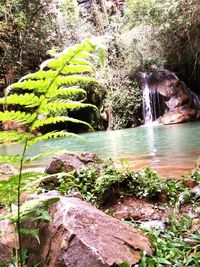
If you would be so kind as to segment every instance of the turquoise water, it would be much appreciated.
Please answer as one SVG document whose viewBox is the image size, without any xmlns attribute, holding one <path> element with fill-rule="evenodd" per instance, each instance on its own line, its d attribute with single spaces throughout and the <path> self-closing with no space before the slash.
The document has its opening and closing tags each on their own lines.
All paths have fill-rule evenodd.
<svg viewBox="0 0 200 267">
<path fill-rule="evenodd" d="M 113 131 L 99 132 L 81 134 L 87 141 L 77 138 L 62 138 L 45 141 L 35 145 L 28 150 L 28 154 L 31 156 L 50 150 L 64 149 L 70 151 L 88 151 L 96 153 L 103 158 L 107 158 L 111 157 L 116 159 L 121 158 L 130 159 L 131 167 L 137 169 L 145 166 L 149 166 L 159 170 L 163 174 L 178 176 L 179 175 L 193 167 L 195 161 L 200 154 L 200 122 L 195 122 L 191 123 L 165 126 L 153 126 L 143 127 Z M 21 146 L 12 145 L 1 148 L 0 152 L 10 154 L 14 151 L 17 155 L 21 150 Z M 47 165 L 47 161 L 46 159 L 38 164 Z"/>
</svg>

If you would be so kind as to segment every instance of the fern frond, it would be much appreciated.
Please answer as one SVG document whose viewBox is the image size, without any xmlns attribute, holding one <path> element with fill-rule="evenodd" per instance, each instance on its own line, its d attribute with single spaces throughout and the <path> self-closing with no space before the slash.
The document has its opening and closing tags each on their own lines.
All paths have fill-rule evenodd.
<svg viewBox="0 0 200 267">
<path fill-rule="evenodd" d="M 59 201 L 59 197 L 51 197 L 53 198 L 44 199 L 40 199 L 40 198 L 32 200 L 27 201 L 22 204 L 20 208 L 20 222 L 29 221 L 33 214 L 40 215 L 40 210 L 43 209 L 48 210 L 48 206 L 49 207 L 53 204 Z M 3 216 L 4 219 L 8 219 L 9 220 L 13 223 L 16 223 L 18 220 L 18 216 L 16 211 L 11 212 L 13 213 L 9 213 Z"/>
<path fill-rule="evenodd" d="M 66 137 L 71 137 L 80 138 L 84 140 L 85 140 L 84 138 L 77 135 L 78 134 L 71 133 L 64 131 L 58 131 L 60 132 L 55 131 L 54 132 L 50 132 L 45 134 L 41 136 L 36 137 L 29 141 L 28 142 L 28 146 L 32 145 L 39 141 L 46 140 L 51 138 Z"/>
<path fill-rule="evenodd" d="M 49 113 L 49 111 L 53 111 L 56 112 L 66 110 L 77 110 L 79 109 L 88 107 L 94 109 L 94 110 L 97 109 L 94 105 L 90 104 L 83 103 L 76 101 L 71 101 L 63 99 L 61 101 L 61 99 L 59 100 L 55 100 L 51 102 L 47 103 L 43 102 L 41 106 L 40 107 L 39 112 L 44 113 Z"/>
<path fill-rule="evenodd" d="M 48 181 L 50 178 L 52 181 L 52 178 L 55 178 L 55 174 L 47 175 L 46 175 L 43 173 L 42 173 L 35 179 L 31 179 L 33 180 L 28 181 L 28 183 L 24 184 L 23 187 L 23 191 L 25 192 L 29 192 L 29 193 L 33 192 L 35 188 L 39 186 L 42 183 L 40 182 Z"/>
<path fill-rule="evenodd" d="M 13 111 L 15 110 L 9 111 L 5 110 L 7 111 L 1 112 L 0 113 L 0 121 L 13 121 L 18 123 L 25 124 L 33 122 L 36 116 L 33 112 L 33 114 L 19 111 Z"/>
<path fill-rule="evenodd" d="M 12 84 L 9 88 L 10 90 L 14 89 L 31 90 L 31 91 L 34 90 L 40 93 L 42 93 L 46 92 L 49 86 L 51 81 L 49 80 L 32 80 L 28 79 L 30 80 L 24 80 L 26 81 L 19 82 Z"/>
<path fill-rule="evenodd" d="M 0 155 L 0 163 L 8 163 L 12 164 L 19 163 L 21 160 L 21 156 L 17 155 L 13 155 L 9 156 L 5 155 Z"/>
<path fill-rule="evenodd" d="M 66 68 L 65 66 L 61 72 L 62 74 L 66 74 L 81 73 L 94 73 L 95 71 L 94 72 L 94 67 L 90 65 L 83 65 L 73 64 L 75 65 L 69 64 L 71 65 L 67 65 Z M 54 69 L 52 66 L 50 67 L 53 69 Z M 56 67 L 55 69 L 57 69 L 57 65 Z"/>
<path fill-rule="evenodd" d="M 23 133 L 15 131 L 2 131 L 4 132 L 0 132 L 0 144 L 4 143 L 5 142 L 20 142 L 20 143 L 25 141 L 27 139 L 31 139 L 32 135 L 31 133 L 23 132 Z"/>
<path fill-rule="evenodd" d="M 91 125 L 83 121 L 76 119 L 65 116 L 56 116 L 58 117 L 54 117 L 46 118 L 46 119 L 42 121 L 43 120 L 36 120 L 33 124 L 31 128 L 31 130 L 34 130 L 42 126 L 50 124 L 56 124 L 60 122 L 70 122 L 75 123 L 82 124 L 86 126 L 90 129 L 92 129 Z"/>
<path fill-rule="evenodd" d="M 69 98 L 73 96 L 77 96 L 77 95 L 81 94 L 85 96 L 86 95 L 86 91 L 85 90 L 81 88 L 76 86 L 71 86 L 73 87 L 63 87 L 53 91 L 53 92 L 48 93 L 47 96 L 48 97 L 53 97 L 51 98 L 58 96 L 64 96 Z"/>
<path fill-rule="evenodd" d="M 20 105 L 28 107 L 34 107 L 38 106 L 43 99 L 45 97 L 41 96 L 39 97 L 32 93 L 26 93 L 24 94 L 13 94 L 3 98 L 0 98 L 0 104 L 5 104 Z"/>
<path fill-rule="evenodd" d="M 60 53 L 55 55 L 56 59 L 50 59 L 45 61 L 41 64 L 40 69 L 42 70 L 47 67 L 54 69 L 62 68 L 64 64 L 70 65 L 68 64 L 72 63 L 72 60 L 77 57 L 84 58 L 89 58 L 90 56 L 89 54 L 83 53 L 83 51 L 88 52 L 92 50 L 91 44 L 90 46 L 87 46 L 86 41 L 85 43 L 76 45 L 75 46 L 66 48 L 63 52 Z M 91 62 L 90 64 L 87 65 L 91 65 Z"/>
<path fill-rule="evenodd" d="M 6 206 L 9 206 L 12 202 L 12 204 L 16 204 L 17 202 L 18 188 L 18 184 L 19 174 L 11 176 L 6 180 L 0 180 L 0 202 Z M 24 192 L 31 193 L 34 191 L 35 187 L 32 183 L 33 181 L 34 185 L 38 185 L 40 183 L 41 179 L 44 175 L 44 173 L 38 172 L 26 172 L 21 174 L 21 181 L 20 194 Z"/>
<path fill-rule="evenodd" d="M 91 68 L 95 68 L 94 67 L 89 60 L 87 60 L 82 58 L 77 57 L 73 58 L 70 62 L 71 62 L 71 64 L 77 65 L 81 65 L 90 66 Z"/>
<path fill-rule="evenodd" d="M 16 181 L 15 183 L 11 182 L 8 180 L 0 180 L 0 203 L 4 205 L 5 206 L 9 207 L 11 204 L 16 203 L 17 199 L 17 194 Z"/>
<path fill-rule="evenodd" d="M 39 234 L 39 229 L 35 228 L 36 229 L 32 228 L 21 228 L 20 231 L 21 234 L 26 235 L 30 235 L 34 237 L 37 241 L 39 243 L 40 243 Z"/>
<path fill-rule="evenodd" d="M 58 76 L 54 81 L 51 86 L 51 88 L 53 84 L 56 91 L 60 85 L 65 85 L 69 86 L 76 85 L 83 83 L 97 83 L 97 81 L 95 78 L 87 76 L 75 75 L 70 75 L 66 76 Z M 13 84 L 14 85 L 10 86 L 10 89 L 16 89 L 29 90 L 34 91 L 40 93 L 45 93 L 49 87 L 51 83 L 52 82 L 48 79 L 49 80 L 27 80 Z"/>
<path fill-rule="evenodd" d="M 27 201 L 24 203 L 22 205 L 20 211 L 21 209 L 21 213 L 20 216 L 21 222 L 29 219 L 31 214 L 37 214 L 39 213 L 41 208 L 45 208 L 47 210 L 49 206 L 50 206 L 55 203 L 59 201 L 61 199 L 58 197 L 51 197 L 53 198 L 45 199 L 36 199 Z M 14 216 L 13 219 L 15 220 Z"/>
<path fill-rule="evenodd" d="M 21 82 L 25 80 L 40 80 L 48 78 L 49 79 L 54 79 L 56 77 L 57 73 L 57 71 L 49 70 L 46 71 L 40 70 L 35 73 L 28 74 L 23 77 L 18 81 Z"/>
<path fill-rule="evenodd" d="M 81 84 L 82 83 L 98 83 L 96 79 L 92 77 L 87 76 L 75 75 L 69 75 L 67 76 L 60 76 L 56 79 L 56 83 L 60 86 L 61 85 L 68 85 L 68 86 Z"/>
</svg>

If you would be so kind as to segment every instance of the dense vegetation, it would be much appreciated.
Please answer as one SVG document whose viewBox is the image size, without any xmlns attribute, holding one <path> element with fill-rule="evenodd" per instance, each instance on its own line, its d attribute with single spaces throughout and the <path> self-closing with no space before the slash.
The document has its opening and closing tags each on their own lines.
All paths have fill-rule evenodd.
<svg viewBox="0 0 200 267">
<path fill-rule="evenodd" d="M 141 101 L 141 92 L 139 88 L 138 75 L 140 71 L 158 72 L 164 68 L 174 71 L 198 94 L 200 64 L 199 51 L 199 43 L 200 39 L 199 32 L 199 9 L 198 0 L 152 0 L 144 1 L 140 0 L 128 1 L 85 1 L 81 3 L 71 0 L 61 0 L 56 4 L 52 1 L 33 0 L 29 1 L 17 0 L 1 0 L 0 19 L 1 26 L 0 57 L 1 65 L 0 76 L 1 90 L 27 72 L 34 71 L 42 60 L 49 56 L 48 50 L 54 46 L 58 52 L 64 46 L 76 43 L 87 37 L 98 36 L 103 36 L 107 42 L 108 50 L 108 59 L 103 70 L 99 73 L 103 87 L 99 88 L 90 87 L 88 101 L 98 106 L 101 116 L 89 118 L 91 113 L 86 111 L 84 117 L 98 129 L 117 129 L 137 126 L 142 123 Z M 80 113 L 74 114 L 74 116 L 82 119 Z"/>
<path fill-rule="evenodd" d="M 200 35 L 199 31 L 200 21 L 200 9 L 198 0 L 141 0 L 111 1 L 107 6 L 105 1 L 89 1 L 90 5 L 79 5 L 79 1 L 63 0 L 56 5 L 52 0 L 0 0 L 0 103 L 1 107 L 0 118 L 1 123 L 0 144 L 8 141 L 21 143 L 25 146 L 22 155 L 0 156 L 0 162 L 15 164 L 19 164 L 19 175 L 13 175 L 7 180 L 0 180 L 0 204 L 7 209 L 8 213 L 3 215 L 0 219 L 8 219 L 13 224 L 17 238 L 13 261 L 10 266 L 24 266 L 26 256 L 21 247 L 21 234 L 31 234 L 38 239 L 38 229 L 23 229 L 20 224 L 31 218 L 48 221 L 52 219 L 47 214 L 48 206 L 59 200 L 55 197 L 46 202 L 31 202 L 21 205 L 20 200 L 24 193 L 39 192 L 46 190 L 56 189 L 65 195 L 78 191 L 82 194 L 83 198 L 112 215 L 109 209 L 110 205 L 130 195 L 138 198 L 161 202 L 161 193 L 165 196 L 167 208 L 174 206 L 174 215 L 168 219 L 166 230 L 143 230 L 149 237 L 156 252 L 150 258 L 143 253 L 141 263 L 137 266 L 199 266 L 199 232 L 192 228 L 192 219 L 178 214 L 182 204 L 196 205 L 200 197 L 184 184 L 184 180 L 176 181 L 172 179 L 162 180 L 151 168 L 136 172 L 130 172 L 122 163 L 122 168 L 116 168 L 112 162 L 104 162 L 100 170 L 90 167 L 74 172 L 50 176 L 34 172 L 22 173 L 23 167 L 32 160 L 36 160 L 40 155 L 30 159 L 26 157 L 27 146 L 44 139 L 61 136 L 74 136 L 74 131 L 92 130 L 91 123 L 94 129 L 117 129 L 137 126 L 143 122 L 141 109 L 142 99 L 138 72 L 147 71 L 158 73 L 165 68 L 174 71 L 190 85 L 193 90 L 199 93 L 197 86 L 200 82 Z M 92 36 L 101 36 L 107 46 L 108 56 L 103 68 L 96 73 L 100 85 L 95 78 L 96 52 L 102 64 L 106 51 L 101 46 L 99 41 L 92 42 L 88 41 L 60 52 L 62 48 Z M 199 186 L 200 174 L 199 169 L 189 177 Z M 127 223 L 139 227 L 136 222 L 130 219 Z M 38 66 L 45 58 L 46 60 L 38 71 Z M 13 205 L 17 205 L 17 210 L 13 210 Z M 20 81 L 15 83 L 22 76 Z M 122 266 L 127 266 L 125 262 Z"/>
<path fill-rule="evenodd" d="M 191 183 L 193 181 L 196 185 L 200 185 L 200 166 L 196 171 L 189 175 L 178 181 L 171 179 L 166 180 L 162 178 L 154 171 L 148 168 L 137 172 L 130 172 L 123 161 L 121 167 L 116 167 L 112 161 L 104 162 L 101 169 L 90 166 L 74 172 L 59 174 L 55 180 L 56 175 L 53 176 L 51 180 L 41 186 L 41 189 L 49 190 L 55 188 L 63 194 L 72 194 L 78 191 L 86 201 L 88 201 L 107 212 L 108 214 L 113 215 L 112 205 L 122 201 L 128 196 L 134 197 L 150 201 L 159 206 L 160 205 L 165 211 L 170 210 L 169 216 L 163 218 L 166 228 L 146 228 L 135 219 L 130 218 L 123 221 L 145 232 L 150 239 L 155 251 L 154 256 L 148 257 L 144 252 L 140 264 L 134 265 L 139 267 L 170 266 L 190 266 L 197 267 L 200 259 L 200 244 L 199 246 L 200 237 L 198 229 L 194 225 L 192 218 L 186 215 L 181 214 L 181 208 L 185 205 L 189 205 L 193 208 L 198 207 L 199 199 L 199 195 L 195 193 L 192 189 L 186 185 L 189 178 Z M 131 267 L 124 263 L 120 267 Z"/>
</svg>

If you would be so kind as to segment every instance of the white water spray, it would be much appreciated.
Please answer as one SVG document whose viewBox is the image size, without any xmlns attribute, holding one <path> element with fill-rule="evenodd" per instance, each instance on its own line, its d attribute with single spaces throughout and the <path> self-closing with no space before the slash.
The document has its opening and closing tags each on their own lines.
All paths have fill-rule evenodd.
<svg viewBox="0 0 200 267">
<path fill-rule="evenodd" d="M 143 113 L 145 124 L 146 125 L 152 124 L 153 120 L 153 116 L 151 107 L 150 90 L 150 89 L 147 82 L 148 75 L 146 73 L 142 73 L 142 77 L 144 81 L 145 85 L 144 83 L 143 94 Z"/>
</svg>

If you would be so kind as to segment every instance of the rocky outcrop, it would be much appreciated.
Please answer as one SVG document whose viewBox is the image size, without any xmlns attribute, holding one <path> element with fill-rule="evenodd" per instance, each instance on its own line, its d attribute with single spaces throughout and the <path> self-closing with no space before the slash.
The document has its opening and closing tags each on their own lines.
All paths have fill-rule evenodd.
<svg viewBox="0 0 200 267">
<path fill-rule="evenodd" d="M 99 160 L 96 154 L 87 152 L 78 154 L 73 154 L 67 153 L 55 156 L 53 158 L 50 164 L 45 170 L 45 172 L 49 174 L 53 174 L 61 172 L 64 172 L 77 171 L 84 167 L 86 167 L 90 165 L 92 165 L 97 169 L 101 168 L 100 167 L 97 163 Z"/>
<path fill-rule="evenodd" d="M 153 116 L 153 120 L 157 120 L 159 123 L 166 124 L 172 124 L 184 122 L 194 121 L 200 119 L 200 97 L 195 94 L 173 73 L 166 70 L 158 75 L 153 74 L 147 75 L 141 75 L 142 81 L 142 87 L 148 86 L 150 94 L 151 104 Z M 158 109 L 162 108 L 162 110 Z"/>
<path fill-rule="evenodd" d="M 77 198 L 69 197 L 60 197 L 60 201 L 49 209 L 53 219 L 51 223 L 40 223 L 40 244 L 32 238 L 28 239 L 27 236 L 23 239 L 23 247 L 29 247 L 29 261 L 27 266 L 31 266 L 39 262 L 41 267 L 101 267 L 114 266 L 122 262 L 126 262 L 131 265 L 137 263 L 140 259 L 141 251 L 145 251 L 149 255 L 153 254 L 148 238 L 132 227 L 107 215 L 90 204 L 83 201 Z M 57 197 L 57 194 L 51 192 L 47 194 L 34 197 L 41 198 Z M 33 226 L 32 221 L 23 227 Z M 3 259 L 2 251 L 0 249 L 0 259 Z"/>
</svg>

